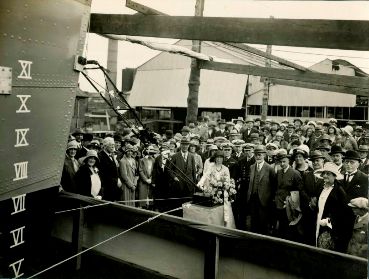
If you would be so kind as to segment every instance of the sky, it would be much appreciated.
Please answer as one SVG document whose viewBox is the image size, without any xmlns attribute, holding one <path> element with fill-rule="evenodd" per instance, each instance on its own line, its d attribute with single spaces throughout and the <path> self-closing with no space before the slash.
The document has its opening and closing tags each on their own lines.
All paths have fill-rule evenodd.
<svg viewBox="0 0 369 279">
<path fill-rule="evenodd" d="M 272 16 L 276 18 L 305 19 L 369 20 L 369 1 L 257 1 L 235 0 L 205 0 L 204 16 L 258 18 L 268 18 Z M 356 51 L 278 46 L 272 46 L 272 54 L 303 66 L 308 67 L 325 59 L 345 59 L 369 74 L 369 51 Z M 120 41 L 118 47 L 117 86 L 121 89 L 121 72 L 123 68 L 136 68 L 160 52 L 136 44 Z M 195 0 L 135 0 L 140 3 L 173 16 L 190 16 L 194 15 Z M 85 55 L 89 59 L 97 60 L 106 67 L 107 57 L 108 40 L 96 34 L 89 33 L 86 40 Z M 125 7 L 125 0 L 92 0 L 91 13 L 132 14 L 137 12 Z M 178 40 L 140 37 L 144 40 L 170 44 Z M 83 78 L 80 78 L 80 86 L 83 91 L 94 91 Z M 102 84 L 102 75 L 90 73 L 92 77 Z M 266 47 L 262 45 L 250 45 L 265 51 Z"/>
</svg>

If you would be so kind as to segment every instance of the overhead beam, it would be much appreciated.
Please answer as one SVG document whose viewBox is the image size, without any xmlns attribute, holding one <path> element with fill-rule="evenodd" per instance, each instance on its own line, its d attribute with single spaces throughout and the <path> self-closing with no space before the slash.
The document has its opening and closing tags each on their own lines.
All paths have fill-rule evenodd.
<svg viewBox="0 0 369 279">
<path fill-rule="evenodd" d="M 295 87 L 312 89 L 325 91 L 332 92 L 344 93 L 348 94 L 365 96 L 369 94 L 369 90 L 365 89 L 361 89 L 342 86 L 331 85 L 312 83 L 297 81 L 286 80 L 280 79 L 270 79 L 270 83 L 277 85 L 283 85 Z"/>
<path fill-rule="evenodd" d="M 287 60 L 265 52 L 244 44 L 238 43 L 226 43 L 224 44 L 232 46 L 234 47 L 257 55 L 277 62 L 282 65 L 294 68 L 295 69 L 303 71 L 311 71 L 311 70 L 307 68 Z"/>
<path fill-rule="evenodd" d="M 339 20 L 271 19 L 202 17 L 182 16 L 132 15 L 108 14 L 91 14 L 90 28 L 90 32 L 101 34 L 109 34 L 156 37 L 211 41 L 278 45 L 285 46 L 310 47 L 339 49 L 356 50 L 369 50 L 369 21 Z"/>
<path fill-rule="evenodd" d="M 369 92 L 369 78 L 350 76 L 320 73 L 310 72 L 304 72 L 293 70 L 280 69 L 272 68 L 268 68 L 259 66 L 235 64 L 230 63 L 226 63 L 207 61 L 200 61 L 199 66 L 203 69 L 227 72 L 235 73 L 240 74 L 249 74 L 251 75 L 279 79 L 312 83 L 331 85 L 348 87 L 361 89 Z"/>
</svg>

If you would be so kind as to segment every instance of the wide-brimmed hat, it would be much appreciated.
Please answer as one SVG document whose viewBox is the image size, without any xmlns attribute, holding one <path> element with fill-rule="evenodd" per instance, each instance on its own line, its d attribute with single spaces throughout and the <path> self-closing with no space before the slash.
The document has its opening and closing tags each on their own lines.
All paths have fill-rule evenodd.
<svg viewBox="0 0 369 279">
<path fill-rule="evenodd" d="M 267 150 L 270 146 L 271 147 L 275 148 L 276 151 L 279 147 L 274 143 L 270 142 L 266 144 L 266 148 Z"/>
<path fill-rule="evenodd" d="M 124 148 L 124 152 L 132 151 L 133 152 L 134 151 L 134 147 L 130 144 L 127 144 Z"/>
<path fill-rule="evenodd" d="M 348 125 L 343 128 L 341 128 L 341 131 L 348 134 L 350 136 L 352 136 L 353 131 L 353 127 L 349 125 Z"/>
<path fill-rule="evenodd" d="M 331 123 L 337 123 L 337 120 L 334 118 L 330 118 L 328 122 Z"/>
<path fill-rule="evenodd" d="M 351 199 L 349 204 L 348 204 L 350 207 L 354 207 L 359 208 L 368 209 L 368 199 L 363 197 L 359 197 L 357 198 Z"/>
<path fill-rule="evenodd" d="M 343 151 L 342 147 L 338 145 L 334 145 L 334 147 L 333 145 L 329 154 L 330 155 L 337 154 L 339 153 L 344 155 L 345 153 L 345 151 Z"/>
<path fill-rule="evenodd" d="M 92 157 L 96 159 L 98 162 L 99 160 L 98 156 L 97 151 L 93 150 L 88 150 L 86 154 L 87 155 L 83 157 L 81 161 L 84 162 L 89 158 Z"/>
<path fill-rule="evenodd" d="M 323 173 L 325 172 L 329 172 L 333 173 L 336 177 L 337 180 L 339 180 L 343 179 L 343 175 L 340 173 L 337 165 L 331 162 L 326 162 L 323 167 L 324 168 L 315 171 L 314 174 L 322 176 Z"/>
<path fill-rule="evenodd" d="M 312 159 L 312 161 L 318 158 L 323 158 L 323 159 L 325 158 L 323 154 L 322 155 L 321 151 L 317 150 L 313 150 L 315 151 L 310 152 L 310 156 L 309 157 L 311 161 Z"/>
<path fill-rule="evenodd" d="M 348 160 L 356 160 L 360 162 L 361 162 L 361 159 L 358 153 L 359 152 L 357 152 L 353 150 L 350 150 L 346 151 L 346 152 L 344 156 L 344 159 L 346 160 L 350 159 Z"/>
<path fill-rule="evenodd" d="M 229 142 L 225 142 L 221 144 L 221 147 L 224 151 L 225 149 L 230 150 L 228 149 L 232 150 L 233 144 Z"/>
<path fill-rule="evenodd" d="M 301 119 L 295 119 L 294 118 L 293 123 L 298 122 L 300 122 L 301 125 L 303 125 L 303 123 Z"/>
<path fill-rule="evenodd" d="M 325 140 L 329 141 L 330 145 L 332 143 L 332 139 L 326 134 L 325 134 L 321 136 L 319 140 L 320 143 L 322 141 Z"/>
<path fill-rule="evenodd" d="M 358 152 L 369 152 L 369 146 L 367 145 L 360 145 L 358 149 Z"/>
<path fill-rule="evenodd" d="M 213 157 L 215 158 L 220 157 L 224 158 L 224 152 L 220 150 L 216 151 Z"/>
<path fill-rule="evenodd" d="M 77 130 L 76 128 L 72 134 L 74 136 L 80 134 L 84 135 L 85 134 L 83 130 L 81 128 L 77 128 Z"/>
<path fill-rule="evenodd" d="M 232 122 L 230 121 L 225 123 L 227 124 L 225 125 L 230 126 L 234 126 L 236 125 Z"/>
<path fill-rule="evenodd" d="M 235 122 L 240 121 L 244 123 L 245 122 L 243 118 L 244 117 L 239 117 L 233 121 L 237 121 Z"/>
<path fill-rule="evenodd" d="M 218 136 L 220 137 L 214 137 L 214 142 L 216 142 L 214 143 L 219 142 L 221 143 L 226 141 L 228 140 L 224 137 Z"/>
<path fill-rule="evenodd" d="M 209 151 L 214 150 L 218 150 L 218 148 L 215 144 L 211 144 L 208 148 Z"/>
<path fill-rule="evenodd" d="M 95 139 L 94 139 L 89 143 L 88 147 L 100 147 L 100 143 L 99 140 Z"/>
<path fill-rule="evenodd" d="M 232 144 L 237 147 L 238 146 L 240 146 L 244 144 L 245 142 L 245 141 L 240 139 L 236 139 L 232 141 Z"/>
<path fill-rule="evenodd" d="M 67 147 L 66 150 L 73 149 L 78 149 L 78 145 L 79 146 L 77 141 L 75 140 L 73 140 L 67 143 Z"/>
<path fill-rule="evenodd" d="M 309 154 L 310 150 L 308 146 L 303 144 L 297 147 L 293 150 L 293 155 L 292 153 L 293 158 L 298 154 L 304 155 L 302 156 L 305 158 L 309 157 Z"/>
<path fill-rule="evenodd" d="M 245 123 L 251 122 L 255 122 L 254 121 L 251 117 L 247 117 L 245 121 Z"/>
<path fill-rule="evenodd" d="M 254 148 L 254 152 L 255 154 L 260 153 L 266 153 L 266 150 L 264 145 L 258 145 Z"/>
<path fill-rule="evenodd" d="M 310 121 L 306 124 L 309 125 L 314 125 L 312 126 L 317 127 L 317 125 L 314 121 Z"/>
<path fill-rule="evenodd" d="M 190 128 L 187 126 L 182 126 L 184 127 L 180 130 L 183 132 L 190 132 Z"/>
<path fill-rule="evenodd" d="M 289 158 L 290 157 L 289 154 L 288 154 L 286 149 L 281 148 L 281 149 L 278 150 L 276 154 L 276 159 L 277 161 L 281 160 L 285 158 Z"/>
<path fill-rule="evenodd" d="M 254 144 L 250 143 L 244 143 L 243 146 L 243 150 L 253 150 L 255 146 Z"/>
</svg>

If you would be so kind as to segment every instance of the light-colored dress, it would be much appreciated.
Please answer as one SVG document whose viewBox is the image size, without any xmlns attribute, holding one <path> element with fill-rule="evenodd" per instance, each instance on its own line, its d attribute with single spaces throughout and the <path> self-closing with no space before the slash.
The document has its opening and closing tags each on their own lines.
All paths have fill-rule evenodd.
<svg viewBox="0 0 369 279">
<path fill-rule="evenodd" d="M 216 179 L 214 180 L 219 181 L 225 177 L 227 182 L 231 181 L 230 180 L 230 173 L 228 167 L 222 165 L 219 171 L 216 166 L 215 163 L 210 163 L 206 173 L 204 171 L 204 174 L 200 180 L 198 184 L 201 187 L 208 187 L 210 184 L 210 180 L 212 179 Z M 231 203 L 228 199 L 227 192 L 224 192 L 224 226 L 230 228 L 236 228 L 235 223 L 235 221 L 231 205 Z"/>
</svg>

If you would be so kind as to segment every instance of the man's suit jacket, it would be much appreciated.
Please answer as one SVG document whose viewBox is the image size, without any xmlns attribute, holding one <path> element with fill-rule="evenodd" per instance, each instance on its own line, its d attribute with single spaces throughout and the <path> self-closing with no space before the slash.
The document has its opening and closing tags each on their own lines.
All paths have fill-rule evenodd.
<svg viewBox="0 0 369 279">
<path fill-rule="evenodd" d="M 368 175 L 365 174 L 359 170 L 357 170 L 357 171 L 352 178 L 350 182 L 348 182 L 344 179 L 343 184 L 343 188 L 346 192 L 347 196 L 349 200 L 359 197 L 362 197 L 367 198 L 368 196 Z M 345 176 L 344 174 L 344 178 L 347 178 Z"/>
<path fill-rule="evenodd" d="M 291 191 L 301 191 L 303 188 L 302 178 L 299 172 L 291 167 L 289 167 L 285 174 L 283 169 L 278 170 L 277 173 L 277 186 L 275 200 L 277 208 L 278 209 L 282 209 L 287 196 L 289 196 Z"/>
<path fill-rule="evenodd" d="M 247 143 L 251 142 L 251 141 L 250 137 L 252 133 L 259 133 L 258 129 L 257 129 L 253 127 L 254 128 L 249 129 L 243 128 L 241 130 L 243 140 Z"/>
<path fill-rule="evenodd" d="M 181 152 L 177 152 L 172 156 L 170 161 L 168 165 L 171 170 L 170 172 L 171 176 L 171 187 L 170 191 L 174 197 L 178 197 L 191 196 L 194 192 L 195 188 L 196 174 L 196 168 L 194 155 L 188 152 L 187 153 L 187 158 L 186 162 L 185 162 Z M 176 176 L 180 180 L 178 181 L 173 180 Z"/>
<path fill-rule="evenodd" d="M 260 179 L 258 184 L 257 192 L 261 205 L 265 207 L 269 206 L 271 202 L 272 197 L 274 197 L 275 189 L 275 170 L 267 163 L 265 161 L 260 171 L 259 178 Z M 250 180 L 249 184 L 247 198 L 247 202 L 250 199 L 253 189 L 256 176 L 257 168 L 257 162 L 250 166 Z"/>
<path fill-rule="evenodd" d="M 360 163 L 359 170 L 368 175 L 369 173 L 369 159 L 367 158 L 366 157 L 365 161 Z"/>
<path fill-rule="evenodd" d="M 168 164 L 167 162 L 163 168 L 162 163 L 162 155 L 158 155 L 160 156 L 156 157 L 153 165 L 152 176 L 152 183 L 154 186 L 153 192 L 154 198 L 158 199 L 165 198 L 169 197 L 169 177 Z"/>
<path fill-rule="evenodd" d="M 100 176 L 104 190 L 104 196 L 106 200 L 114 201 L 115 200 L 120 200 L 121 196 L 121 189 L 117 187 L 118 181 L 118 170 L 115 161 L 111 160 L 109 156 L 102 150 L 98 153 L 99 161 L 98 168 L 100 171 Z"/>
<path fill-rule="evenodd" d="M 225 129 L 223 132 L 220 130 L 215 131 L 214 137 L 227 137 L 228 135 L 228 131 Z"/>
</svg>

